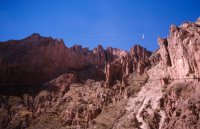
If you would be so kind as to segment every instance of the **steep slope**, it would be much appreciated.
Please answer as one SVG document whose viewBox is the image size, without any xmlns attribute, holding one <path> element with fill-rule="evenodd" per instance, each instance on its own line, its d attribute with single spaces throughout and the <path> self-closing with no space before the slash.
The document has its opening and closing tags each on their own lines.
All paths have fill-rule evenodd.
<svg viewBox="0 0 200 129">
<path fill-rule="evenodd" d="M 173 24 L 170 28 L 170 33 L 168 39 L 158 38 L 160 48 L 153 53 L 138 45 L 130 49 L 130 52 L 110 47 L 105 50 L 100 45 L 91 51 L 78 45 L 68 48 L 64 46 L 63 40 L 53 39 L 49 37 L 43 37 L 38 34 L 34 34 L 22 40 L 14 40 L 5 42 L 0 44 L 0 78 L 1 82 L 6 84 L 0 86 L 0 129 L 11 129 L 26 128 L 33 129 L 40 128 L 44 129 L 65 128 L 73 128 L 77 129 L 81 128 L 100 129 L 171 129 L 175 128 L 186 129 L 196 129 L 200 127 L 200 105 L 199 72 L 200 62 L 200 18 L 195 22 L 186 22 L 178 27 Z M 31 86 L 25 83 L 33 83 Z"/>
<path fill-rule="evenodd" d="M 62 40 L 54 39 L 50 37 L 43 37 L 38 34 L 34 34 L 24 39 L 15 41 L 15 40 L 8 41 L 0 44 L 0 71 L 1 69 L 0 78 L 1 83 L 0 98 L 1 113 L 0 118 L 0 128 L 5 129 L 30 128 L 86 128 L 93 127 L 92 121 L 108 106 L 111 104 L 116 104 L 123 99 L 126 105 L 126 99 L 131 95 L 130 91 L 134 93 L 138 92 L 141 89 L 142 83 L 137 85 L 137 89 L 134 88 L 135 85 L 131 84 L 131 77 L 143 74 L 147 70 L 145 70 L 150 64 L 150 60 L 147 59 L 152 53 L 138 45 L 134 46 L 131 50 L 132 53 L 119 49 L 109 47 L 105 51 L 101 45 L 91 51 L 78 45 L 68 48 L 64 44 Z M 148 77 L 144 76 L 145 80 Z M 117 119 L 118 115 L 113 120 Z"/>
<path fill-rule="evenodd" d="M 106 62 L 112 62 L 116 59 L 128 56 L 130 54 L 126 51 L 114 48 L 107 48 L 105 51 L 101 45 L 100 45 L 92 50 L 90 50 L 87 48 L 83 48 L 79 45 L 76 45 L 70 48 L 65 47 L 64 42 L 58 39 L 54 39 L 50 37 L 43 37 L 38 34 L 34 34 L 22 40 L 11 40 L 0 44 L 0 83 L 9 83 L 14 84 L 21 83 L 28 84 L 43 83 L 57 77 L 61 74 L 74 70 L 78 70 L 85 69 L 89 67 L 97 67 L 102 68 L 101 72 L 103 72 Z M 140 55 L 148 57 L 152 54 L 146 50 L 140 52 L 148 52 L 143 55 L 139 53 Z M 100 78 L 105 79 L 105 76 Z"/>
<path fill-rule="evenodd" d="M 158 54 L 160 55 L 161 59 L 157 64 L 152 66 L 147 72 L 149 78 L 147 83 L 142 88 L 137 97 L 129 99 L 128 104 L 126 108 L 127 112 L 119 121 L 119 122 L 115 124 L 114 128 L 130 128 L 159 129 L 163 128 L 170 129 L 174 128 L 189 129 L 195 129 L 200 127 L 199 124 L 200 120 L 199 119 L 199 75 L 200 35 L 200 19 L 198 19 L 197 22 L 191 23 L 192 22 L 187 22 L 178 27 L 173 24 L 170 28 L 170 36 L 166 39 L 158 38 L 158 42 L 161 48 L 153 54 L 154 56 Z"/>
<path fill-rule="evenodd" d="M 6 83 L 35 83 L 35 82 L 39 83 L 47 81 L 57 76 L 66 72 L 70 69 L 80 69 L 90 65 L 96 65 L 103 66 L 105 61 L 105 53 L 102 47 L 103 46 L 99 46 L 92 51 L 88 50 L 87 48 L 83 48 L 80 46 L 76 45 L 71 48 L 67 48 L 62 40 L 54 39 L 50 37 L 43 37 L 38 34 L 34 34 L 24 39 L 15 41 L 14 40 L 3 43 L 0 44 L 0 68 L 1 72 L 0 77 L 0 81 Z"/>
</svg>

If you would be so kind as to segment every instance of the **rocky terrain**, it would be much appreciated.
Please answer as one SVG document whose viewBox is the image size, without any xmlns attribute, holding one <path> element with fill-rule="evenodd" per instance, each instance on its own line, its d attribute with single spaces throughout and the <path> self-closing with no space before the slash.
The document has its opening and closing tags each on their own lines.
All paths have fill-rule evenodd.
<svg viewBox="0 0 200 129">
<path fill-rule="evenodd" d="M 179 26 L 171 25 L 168 38 L 158 38 L 158 43 L 160 47 L 157 51 L 151 52 L 139 45 L 133 46 L 129 52 L 119 49 L 109 47 L 105 49 L 100 45 L 92 50 L 76 45 L 70 48 L 66 47 L 62 40 L 45 37 L 35 34 L 21 40 L 12 40 L 0 43 L 0 105 L 0 129 L 64 129 L 68 128 L 73 129 L 151 129 L 196 129 L 200 128 L 200 118 L 199 120 L 200 102 L 199 76 L 200 68 L 200 18 L 195 22 L 186 22 Z"/>
</svg>

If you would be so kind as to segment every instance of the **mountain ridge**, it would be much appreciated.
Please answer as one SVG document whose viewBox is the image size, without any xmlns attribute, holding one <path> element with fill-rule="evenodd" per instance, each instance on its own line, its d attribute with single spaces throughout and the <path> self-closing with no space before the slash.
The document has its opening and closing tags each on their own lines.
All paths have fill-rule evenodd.
<svg viewBox="0 0 200 129">
<path fill-rule="evenodd" d="M 171 25 L 168 38 L 158 38 L 159 49 L 153 53 L 140 46 L 136 45 L 128 52 L 112 48 L 111 47 L 105 50 L 100 46 L 90 51 L 77 45 L 71 48 L 65 48 L 63 41 L 45 38 L 40 38 L 37 34 L 22 41 L 22 46 L 15 42 L 4 45 L 0 44 L 0 81 L 16 83 L 25 80 L 34 79 L 41 79 L 42 85 L 36 86 L 8 86 L 0 87 L 0 129 L 31 129 L 42 128 L 46 129 L 53 128 L 66 129 L 64 128 L 87 129 L 161 129 L 196 129 L 200 127 L 200 75 L 200 18 L 195 22 L 186 22 L 179 26 Z M 37 46 L 25 45 L 25 42 L 32 44 L 36 42 Z M 40 72 L 36 76 L 34 72 Z M 31 74 L 26 74 L 28 70 Z M 52 73 L 58 75 L 54 77 Z M 62 42 L 60 46 L 58 42 Z"/>
<path fill-rule="evenodd" d="M 12 67 L 8 70 L 12 69 L 16 70 L 15 66 L 20 68 L 19 72 L 23 72 L 30 77 L 23 80 L 28 80 L 31 78 L 35 78 L 38 82 L 42 82 L 47 81 L 58 75 L 68 71 L 70 69 L 83 69 L 83 68 L 91 65 L 94 66 L 98 66 L 105 67 L 105 62 L 111 62 L 117 58 L 121 58 L 130 54 L 125 50 L 109 47 L 105 49 L 100 45 L 99 45 L 91 51 L 87 48 L 83 48 L 79 45 L 75 45 L 69 48 L 65 46 L 63 40 L 54 39 L 50 37 L 43 37 L 38 34 L 33 34 L 21 40 L 11 40 L 0 44 L 0 67 L 1 71 L 5 71 L 1 73 L 5 76 L 10 72 L 6 72 L 6 66 L 7 67 Z M 137 48 L 137 52 L 134 52 L 136 56 L 143 53 L 136 53 L 145 51 L 149 55 L 152 53 L 138 45 L 134 47 Z M 0 79 L 2 83 L 3 82 L 12 82 L 8 74 L 8 78 Z M 41 73 L 41 79 L 37 79 L 35 74 Z M 17 79 L 12 81 L 17 83 L 20 79 L 23 83 L 22 78 Z M 31 84 L 35 80 L 30 80 Z M 13 76 L 15 73 L 9 73 Z M 134 54 L 131 55 L 134 56 Z M 17 77 L 12 77 L 15 78 Z"/>
</svg>

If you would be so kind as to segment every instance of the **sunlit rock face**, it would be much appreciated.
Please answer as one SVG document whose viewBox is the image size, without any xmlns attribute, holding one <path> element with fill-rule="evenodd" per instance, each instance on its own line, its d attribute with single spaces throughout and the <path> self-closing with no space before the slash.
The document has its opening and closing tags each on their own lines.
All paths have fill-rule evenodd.
<svg viewBox="0 0 200 129">
<path fill-rule="evenodd" d="M 169 74 L 171 78 L 192 77 L 198 77 L 200 67 L 199 64 L 200 55 L 199 57 L 200 51 L 199 52 L 200 44 L 200 28 L 198 22 L 193 23 L 186 22 L 182 24 L 182 25 L 178 27 L 174 25 L 171 25 L 170 30 L 170 34 L 168 38 L 167 39 L 163 39 L 159 38 L 158 40 L 160 47 L 160 54 L 162 59 L 163 67 L 166 67 Z"/>
<path fill-rule="evenodd" d="M 143 74 L 148 65 L 148 57 L 152 54 L 142 47 L 137 45 L 132 48 L 130 53 L 124 50 L 109 47 L 105 49 L 100 45 L 92 50 L 90 50 L 79 45 L 76 45 L 70 48 L 67 48 L 62 40 L 56 39 L 49 37 L 43 37 L 38 34 L 34 34 L 22 40 L 11 40 L 0 44 L 0 80 L 1 84 L 0 99 L 0 129 L 7 128 L 11 129 L 18 128 L 27 128 L 31 129 L 40 128 L 89 128 L 89 126 L 94 127 L 91 123 L 109 104 L 116 104 L 122 100 L 124 105 L 131 94 L 130 91 L 135 93 L 138 92 L 142 84 L 137 84 L 138 88 L 135 92 L 131 84 L 131 77 Z M 114 120 L 121 114 L 122 106 L 118 110 Z"/>
<path fill-rule="evenodd" d="M 111 55 L 115 55 L 113 57 L 109 57 L 109 59 L 115 59 L 112 61 L 108 61 L 106 64 L 105 69 L 106 77 L 106 82 L 107 80 L 108 84 L 112 84 L 115 80 L 120 80 L 124 81 L 124 77 L 125 79 L 127 75 L 132 74 L 140 75 L 144 73 L 145 73 L 145 69 L 149 66 L 150 66 L 150 62 L 149 57 L 150 57 L 152 53 L 139 45 L 135 45 L 130 49 L 130 53 L 129 53 L 125 51 L 121 51 L 118 49 L 107 48 L 107 53 L 114 53 Z M 114 58 L 114 57 L 118 57 L 119 58 Z"/>
<path fill-rule="evenodd" d="M 139 45 L 136 45 L 130 49 L 130 55 L 133 61 L 133 68 L 134 70 L 132 71 L 136 71 L 137 74 L 143 74 L 146 67 L 149 66 L 150 66 L 150 62 L 149 57 L 151 56 L 152 52 L 146 50 L 146 49 Z"/>
<path fill-rule="evenodd" d="M 165 38 L 158 38 L 158 43 L 160 48 L 153 53 L 138 45 L 133 46 L 130 50 L 130 52 L 115 48 L 109 47 L 105 49 L 100 45 L 92 50 L 76 45 L 70 48 L 66 47 L 63 41 L 49 37 L 43 37 L 38 34 L 34 34 L 22 40 L 11 40 L 0 44 L 0 82 L 8 85 L 1 85 L 0 96 L 0 129 L 7 129 L 26 128 L 31 129 L 42 128 L 46 129 L 53 128 L 58 128 L 62 129 L 67 128 L 112 129 L 169 129 L 173 128 L 182 129 L 198 129 L 200 126 L 199 112 L 200 108 L 199 68 L 200 70 L 200 19 L 195 22 L 186 22 L 179 26 L 171 25 L 169 37 Z M 21 85 L 28 83 L 30 85 Z"/>
<path fill-rule="evenodd" d="M 170 33 L 168 38 L 158 38 L 158 43 L 160 47 L 157 51 L 152 54 L 150 58 L 149 57 L 150 62 L 155 62 L 147 72 L 149 79 L 147 83 L 143 86 L 141 90 L 136 97 L 129 98 L 129 100 L 126 109 L 127 111 L 124 116 L 120 118 L 119 122 L 115 124 L 114 128 L 140 128 L 147 129 L 151 128 L 156 129 L 161 129 L 178 128 L 182 129 L 199 128 L 200 123 L 199 120 L 199 110 L 199 90 L 199 69 L 200 65 L 199 60 L 200 56 L 200 30 L 199 19 L 195 22 L 186 22 L 179 26 L 171 25 L 170 29 Z"/>
</svg>

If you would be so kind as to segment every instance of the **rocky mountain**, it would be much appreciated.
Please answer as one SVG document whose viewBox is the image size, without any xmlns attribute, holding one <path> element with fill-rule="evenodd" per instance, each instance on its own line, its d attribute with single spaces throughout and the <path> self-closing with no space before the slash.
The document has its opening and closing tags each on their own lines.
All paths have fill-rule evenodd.
<svg viewBox="0 0 200 129">
<path fill-rule="evenodd" d="M 165 39 L 162 38 L 158 38 L 158 42 L 160 46 L 159 50 L 154 53 L 154 55 L 159 54 L 161 58 L 156 65 L 154 65 L 146 72 L 149 77 L 148 82 L 143 86 L 141 90 L 135 98 L 129 98 L 128 103 L 126 109 L 126 114 L 119 120 L 120 122 L 116 123 L 113 128 L 132 128 L 133 122 L 135 128 L 143 128 L 160 129 L 164 128 L 169 129 L 173 128 L 190 129 L 196 129 L 200 127 L 199 114 L 199 91 L 199 65 L 200 31 L 200 19 L 193 23 L 189 22 L 185 22 L 180 26 L 171 25 L 169 37 Z"/>
<path fill-rule="evenodd" d="M 60 75 L 73 70 L 78 70 L 85 69 L 89 67 L 100 67 L 104 68 L 106 63 L 112 62 L 116 59 L 125 57 L 129 55 L 129 53 L 123 50 L 112 48 L 107 48 L 105 51 L 101 45 L 100 45 L 92 50 L 90 50 L 87 48 L 82 48 L 82 46 L 78 45 L 68 48 L 65 46 L 63 41 L 58 39 L 54 39 L 50 37 L 43 37 L 38 34 L 34 34 L 22 40 L 11 40 L 0 44 L 0 71 L 1 69 L 0 78 L 0 82 L 5 83 L 26 83 L 30 84 L 34 83 L 43 83 L 48 81 Z M 139 46 L 135 46 L 135 53 L 131 56 L 140 60 L 147 60 L 151 53 Z M 138 60 L 133 60 L 136 62 Z"/>
<path fill-rule="evenodd" d="M 186 22 L 179 26 L 171 25 L 168 38 L 158 38 L 158 43 L 160 47 L 157 51 L 151 52 L 138 45 L 133 46 L 129 52 L 119 49 L 109 47 L 105 49 L 100 45 L 92 50 L 76 45 L 70 48 L 66 47 L 62 40 L 45 37 L 35 34 L 21 40 L 11 40 L 6 42 L 0 43 L 0 89 L 0 128 L 3 129 L 46 129 L 53 129 L 57 128 L 62 129 L 68 128 L 79 129 L 111 129 L 171 129 L 175 128 L 188 129 L 195 129 L 200 128 L 200 118 L 199 114 L 200 108 L 199 70 L 200 64 L 200 18 L 195 22 Z"/>
</svg>

